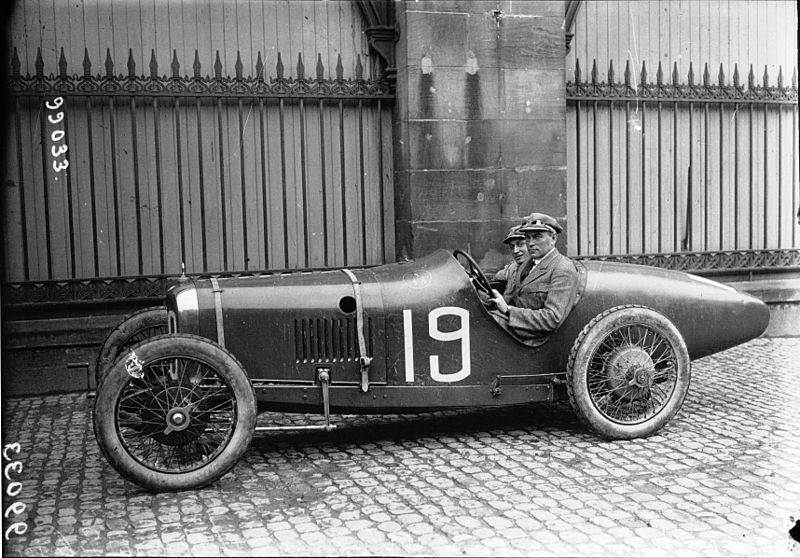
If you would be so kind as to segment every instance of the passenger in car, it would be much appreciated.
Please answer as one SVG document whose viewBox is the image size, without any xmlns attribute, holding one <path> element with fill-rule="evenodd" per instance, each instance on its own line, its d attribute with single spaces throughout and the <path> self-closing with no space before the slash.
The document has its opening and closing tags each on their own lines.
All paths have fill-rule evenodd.
<svg viewBox="0 0 800 558">
<path fill-rule="evenodd" d="M 519 276 L 520 272 L 530 258 L 527 244 L 525 234 L 519 231 L 522 225 L 516 225 L 509 230 L 503 242 L 509 246 L 512 255 L 513 261 L 497 272 L 493 279 L 496 281 L 505 283 L 504 294 L 508 301 L 511 292 L 519 286 L 520 278 Z"/>
<path fill-rule="evenodd" d="M 545 343 L 550 334 L 562 324 L 577 301 L 579 286 L 579 272 L 571 259 L 561 254 L 555 246 L 558 235 L 563 229 L 553 217 L 540 213 L 533 213 L 526 218 L 525 224 L 520 227 L 519 232 L 524 233 L 530 257 L 519 269 L 519 282 L 513 289 L 506 288 L 505 296 L 494 289 L 492 301 L 496 308 L 490 312 L 497 322 L 516 339 L 532 348 Z"/>
</svg>

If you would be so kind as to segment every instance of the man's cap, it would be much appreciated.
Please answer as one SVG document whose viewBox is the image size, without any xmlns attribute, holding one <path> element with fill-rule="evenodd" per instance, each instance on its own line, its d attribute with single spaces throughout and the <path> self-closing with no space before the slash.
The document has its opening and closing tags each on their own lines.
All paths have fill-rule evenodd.
<svg viewBox="0 0 800 558">
<path fill-rule="evenodd" d="M 525 240 L 525 236 L 523 232 L 519 231 L 522 225 L 516 225 L 511 227 L 503 241 L 503 243 L 509 244 L 515 240 Z"/>
<path fill-rule="evenodd" d="M 563 229 L 553 217 L 542 213 L 532 213 L 525 218 L 525 224 L 520 227 L 520 232 L 529 232 L 542 231 L 554 233 L 561 233 Z"/>
</svg>

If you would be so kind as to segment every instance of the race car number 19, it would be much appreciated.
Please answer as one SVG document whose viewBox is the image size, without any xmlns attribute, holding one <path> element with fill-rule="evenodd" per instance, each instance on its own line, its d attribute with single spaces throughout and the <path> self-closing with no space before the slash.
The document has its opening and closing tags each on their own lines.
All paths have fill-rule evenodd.
<svg viewBox="0 0 800 558">
<path fill-rule="evenodd" d="M 431 377 L 434 381 L 446 383 L 456 382 L 467 378 L 471 373 L 470 350 L 470 331 L 469 312 L 463 308 L 447 306 L 433 309 L 428 314 L 428 334 L 432 339 L 443 342 L 461 340 L 461 369 L 453 373 L 441 373 L 438 355 L 429 355 L 430 373 Z M 412 313 L 411 309 L 404 309 L 403 314 L 405 369 L 405 381 L 414 382 L 415 372 L 414 367 Z M 460 327 L 453 331 L 444 332 L 439 329 L 438 322 L 439 318 L 450 315 L 459 317 Z"/>
</svg>

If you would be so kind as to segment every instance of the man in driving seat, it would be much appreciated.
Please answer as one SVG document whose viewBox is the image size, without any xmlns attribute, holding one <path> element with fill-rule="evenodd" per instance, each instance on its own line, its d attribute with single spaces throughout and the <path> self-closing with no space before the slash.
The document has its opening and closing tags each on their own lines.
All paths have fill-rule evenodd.
<svg viewBox="0 0 800 558">
<path fill-rule="evenodd" d="M 497 308 L 491 312 L 496 321 L 517 340 L 531 347 L 536 347 L 544 343 L 552 332 L 562 324 L 577 301 L 579 286 L 579 272 L 571 259 L 559 253 L 555 246 L 558 234 L 562 232 L 562 228 L 554 218 L 542 213 L 533 213 L 526 218 L 526 222 L 518 231 L 525 234 L 530 257 L 520 270 L 518 285 L 513 289 L 506 289 L 505 296 L 494 290 L 492 301 Z"/>
</svg>

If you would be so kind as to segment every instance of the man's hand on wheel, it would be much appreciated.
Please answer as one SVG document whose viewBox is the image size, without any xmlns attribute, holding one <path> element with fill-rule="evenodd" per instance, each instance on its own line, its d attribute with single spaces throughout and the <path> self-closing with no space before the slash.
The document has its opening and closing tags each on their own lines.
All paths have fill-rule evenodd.
<svg viewBox="0 0 800 558">
<path fill-rule="evenodd" d="M 509 307 L 501 293 L 500 294 L 497 290 L 493 290 L 492 292 L 494 296 L 491 300 L 493 301 L 499 311 L 504 314 L 509 314 Z"/>
</svg>

